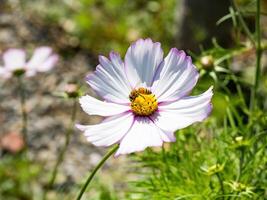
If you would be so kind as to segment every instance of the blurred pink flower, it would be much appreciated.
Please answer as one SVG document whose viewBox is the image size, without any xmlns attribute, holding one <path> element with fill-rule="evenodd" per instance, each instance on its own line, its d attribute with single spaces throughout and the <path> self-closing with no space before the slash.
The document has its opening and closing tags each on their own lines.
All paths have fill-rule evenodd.
<svg viewBox="0 0 267 200">
<path fill-rule="evenodd" d="M 12 153 L 16 153 L 21 151 L 25 146 L 25 144 L 22 137 L 19 133 L 13 132 L 11 132 L 6 134 L 0 138 L 0 148 L 1 148 Z"/>
<path fill-rule="evenodd" d="M 193 88 L 197 82 L 199 75 L 189 56 L 175 48 L 171 49 L 168 55 L 163 60 L 163 53 L 160 43 L 155 43 L 150 39 L 140 39 L 129 47 L 125 57 L 125 62 L 122 61 L 119 55 L 114 52 L 110 53 L 110 59 L 103 56 L 98 57 L 100 63 L 97 67 L 95 72 L 87 77 L 87 83 L 106 101 L 101 101 L 87 95 L 80 98 L 80 102 L 81 106 L 86 113 L 90 115 L 98 115 L 106 117 L 102 123 L 95 125 L 75 125 L 84 133 L 88 140 L 97 146 L 108 146 L 116 143 L 120 144 L 115 156 L 144 150 L 146 147 L 155 146 L 162 146 L 163 142 L 172 142 L 176 140 L 174 133 L 176 130 L 184 128 L 196 122 L 204 120 L 209 114 L 211 110 L 212 87 L 202 94 L 197 96 L 187 96 Z"/>
<path fill-rule="evenodd" d="M 26 60 L 26 54 L 24 50 L 22 49 L 9 49 L 5 52 L 3 54 L 3 66 L 0 66 L 0 77 L 6 78 L 10 78 L 14 75 L 19 75 L 17 76 L 24 74 L 28 77 L 30 76 L 34 76 L 37 72 L 45 72 L 51 70 L 55 65 L 58 59 L 58 55 L 54 54 L 53 53 L 51 48 L 49 47 L 44 46 L 36 49 L 35 50 L 32 57 L 31 58 L 27 63 Z"/>
</svg>

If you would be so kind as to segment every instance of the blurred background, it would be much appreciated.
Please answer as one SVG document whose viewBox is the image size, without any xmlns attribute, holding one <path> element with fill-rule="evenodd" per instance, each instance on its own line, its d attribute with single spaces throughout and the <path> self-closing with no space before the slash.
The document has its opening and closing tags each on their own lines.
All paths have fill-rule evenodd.
<svg viewBox="0 0 267 200">
<path fill-rule="evenodd" d="M 30 160 L 21 160 L 18 155 L 23 142 L 16 135 L 21 131 L 20 112 L 16 80 L 0 81 L 0 134 L 1 138 L 0 179 L 0 199 L 11 200 L 22 199 L 20 200 L 41 199 L 40 195 L 51 169 L 55 163 L 57 153 L 64 143 L 64 135 L 70 120 L 72 102 L 66 99 L 58 98 L 57 94 L 64 91 L 65 85 L 72 82 L 82 85 L 83 92 L 96 96 L 85 83 L 84 76 L 92 71 L 98 63 L 98 55 L 107 55 L 112 50 L 119 52 L 123 57 L 130 43 L 140 38 L 150 38 L 161 43 L 166 54 L 171 47 L 183 49 L 192 56 L 196 64 L 203 73 L 203 78 L 198 91 L 203 91 L 207 86 L 215 83 L 218 78 L 225 78 L 221 74 L 209 68 L 209 63 L 201 61 L 202 56 L 210 55 L 217 59 L 222 59 L 226 55 L 232 59 L 231 65 L 226 65 L 237 74 L 241 74 L 245 81 L 243 90 L 248 90 L 248 86 L 253 82 L 251 71 L 254 66 L 254 50 L 244 32 L 231 13 L 230 7 L 236 7 L 246 13 L 244 17 L 250 31 L 255 32 L 255 0 L 222 0 L 218 1 L 210 0 L 66 0 L 0 0 L 0 53 L 11 47 L 27 49 L 29 54 L 37 47 L 43 45 L 51 46 L 61 57 L 57 66 L 51 73 L 39 75 L 28 80 L 26 84 L 27 104 L 27 109 L 29 113 L 29 142 Z M 97 148 L 88 143 L 80 132 L 76 129 L 55 183 L 55 188 L 48 193 L 49 199 L 73 199 L 89 171 L 101 158 L 106 148 Z M 126 199 L 127 194 L 130 190 L 127 183 L 138 179 L 139 175 L 135 173 L 135 165 L 128 157 L 123 156 L 118 159 L 110 159 L 94 181 L 92 189 L 87 193 L 88 199 Z M 221 124 L 227 102 L 222 98 L 222 94 L 218 93 L 214 99 L 214 114 Z M 78 108 L 76 121 L 87 124 L 100 122 L 101 118 L 96 117 L 89 117 Z M 262 19 L 263 38 L 267 36 L 266 16 L 267 12 L 267 1 L 262 1 Z M 226 82 L 228 89 L 236 93 L 232 82 Z M 263 59 L 264 70 L 266 71 L 266 55 Z M 238 97 L 233 96 L 233 100 Z"/>
</svg>

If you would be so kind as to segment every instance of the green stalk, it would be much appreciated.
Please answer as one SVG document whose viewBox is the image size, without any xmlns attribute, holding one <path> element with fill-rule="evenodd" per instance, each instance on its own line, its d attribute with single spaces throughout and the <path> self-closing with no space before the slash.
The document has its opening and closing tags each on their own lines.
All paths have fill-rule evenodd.
<svg viewBox="0 0 267 200">
<path fill-rule="evenodd" d="M 90 183 L 94 177 L 96 173 L 101 167 L 105 162 L 119 147 L 119 146 L 117 143 L 102 159 L 97 165 L 92 172 L 84 184 L 79 193 L 76 199 L 76 200 L 80 200 L 82 197 L 87 187 Z"/>
<path fill-rule="evenodd" d="M 236 9 L 238 20 L 239 18 L 240 24 L 241 26 L 248 37 L 252 43 L 253 45 L 254 43 L 254 38 L 252 34 L 246 24 L 245 20 L 243 18 L 242 14 L 239 9 L 234 0 L 232 1 L 232 5 L 233 7 L 235 11 Z"/>
<path fill-rule="evenodd" d="M 28 136 L 28 127 L 27 129 L 28 123 L 28 116 L 27 112 L 26 105 L 25 90 L 22 78 L 24 77 L 19 76 L 21 77 L 18 77 L 19 86 L 20 100 L 21 111 L 22 121 L 22 133 L 24 141 L 26 145 L 27 148 L 28 139 L 27 134 Z"/>
<path fill-rule="evenodd" d="M 60 165 L 64 159 L 65 154 L 70 142 L 70 138 L 74 130 L 74 125 L 76 117 L 77 106 L 77 102 L 76 99 L 73 99 L 73 103 L 72 110 L 71 120 L 65 136 L 66 136 L 65 141 L 65 143 L 62 149 L 59 154 L 57 161 L 53 170 L 51 178 L 48 184 L 48 188 L 52 188 L 52 187 L 54 184 L 58 171 L 58 169 Z"/>
<path fill-rule="evenodd" d="M 163 144 L 162 149 L 162 160 L 164 164 L 165 162 L 164 168 L 163 166 L 163 170 L 161 167 L 161 173 L 163 177 L 162 179 L 164 183 L 165 188 L 166 186 L 167 191 L 170 191 L 170 189 L 169 189 L 167 181 L 166 182 L 167 177 L 166 176 L 168 172 L 169 174 L 169 168 L 167 158 L 166 159 L 166 154 L 165 149 Z"/>
<path fill-rule="evenodd" d="M 218 180 L 220 185 L 220 189 L 222 194 L 222 200 L 224 200 L 225 191 L 224 190 L 223 181 L 219 173 L 216 173 L 216 176 Z"/>
<path fill-rule="evenodd" d="M 260 18 L 260 12 L 261 8 L 260 4 L 260 0 L 257 0 L 256 25 L 256 65 L 255 76 L 254 85 L 251 96 L 250 103 L 250 110 L 253 111 L 254 111 L 256 102 L 257 93 L 259 85 L 260 78 L 261 64 L 262 49 L 261 46 L 261 35 Z"/>
<path fill-rule="evenodd" d="M 242 175 L 243 166 L 245 153 L 243 149 L 241 149 L 240 153 L 239 164 L 238 175 L 236 179 L 236 182 L 240 182 L 239 181 Z"/>
</svg>

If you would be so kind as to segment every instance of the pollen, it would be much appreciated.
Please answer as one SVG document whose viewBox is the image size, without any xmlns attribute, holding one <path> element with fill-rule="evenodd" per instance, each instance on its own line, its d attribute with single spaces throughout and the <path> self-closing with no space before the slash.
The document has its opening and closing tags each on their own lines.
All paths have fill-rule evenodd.
<svg viewBox="0 0 267 200">
<path fill-rule="evenodd" d="M 149 90 L 145 88 L 137 88 L 139 89 L 135 89 L 130 93 L 129 98 L 131 102 L 131 107 L 132 111 L 135 115 L 142 116 L 149 116 L 153 114 L 158 108 L 158 103 L 156 98 L 154 94 Z"/>
</svg>

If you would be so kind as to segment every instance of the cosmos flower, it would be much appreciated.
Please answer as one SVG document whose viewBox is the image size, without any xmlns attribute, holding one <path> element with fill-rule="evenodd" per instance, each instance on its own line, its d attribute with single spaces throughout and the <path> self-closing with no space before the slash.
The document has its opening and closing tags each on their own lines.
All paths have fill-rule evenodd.
<svg viewBox="0 0 267 200">
<path fill-rule="evenodd" d="M 98 57 L 100 64 L 96 67 L 96 71 L 92 74 L 88 75 L 86 79 L 88 83 L 96 93 L 100 95 L 105 101 L 101 101 L 88 95 L 81 97 L 80 102 L 82 108 L 87 114 L 104 116 L 105 118 L 100 124 L 92 125 L 76 125 L 84 134 L 90 142 L 97 146 L 109 146 L 119 142 L 119 148 L 115 155 L 126 154 L 143 150 L 147 147 L 156 146 L 162 146 L 163 142 L 174 142 L 176 139 L 174 133 L 176 130 L 184 128 L 196 122 L 204 120 L 209 114 L 212 108 L 211 103 L 212 91 L 212 87 L 202 94 L 197 96 L 187 96 L 196 84 L 198 79 L 198 73 L 189 56 L 175 48 L 171 49 L 168 55 L 163 60 L 163 53 L 160 43 L 155 43 L 150 39 L 140 39 L 130 46 L 126 54 L 124 63 L 117 53 L 111 52 L 109 59 L 103 56 Z"/>
<path fill-rule="evenodd" d="M 38 72 L 45 72 L 51 70 L 55 65 L 58 59 L 57 55 L 53 53 L 51 48 L 43 46 L 36 49 L 33 54 L 32 58 L 27 62 L 26 61 L 26 54 L 24 50 L 22 49 L 9 49 L 5 52 L 3 54 L 3 66 L 0 66 L 0 77 L 5 78 L 9 78 L 13 76 L 17 76 L 24 75 L 30 77 L 28 76 L 33 76 Z"/>
</svg>

